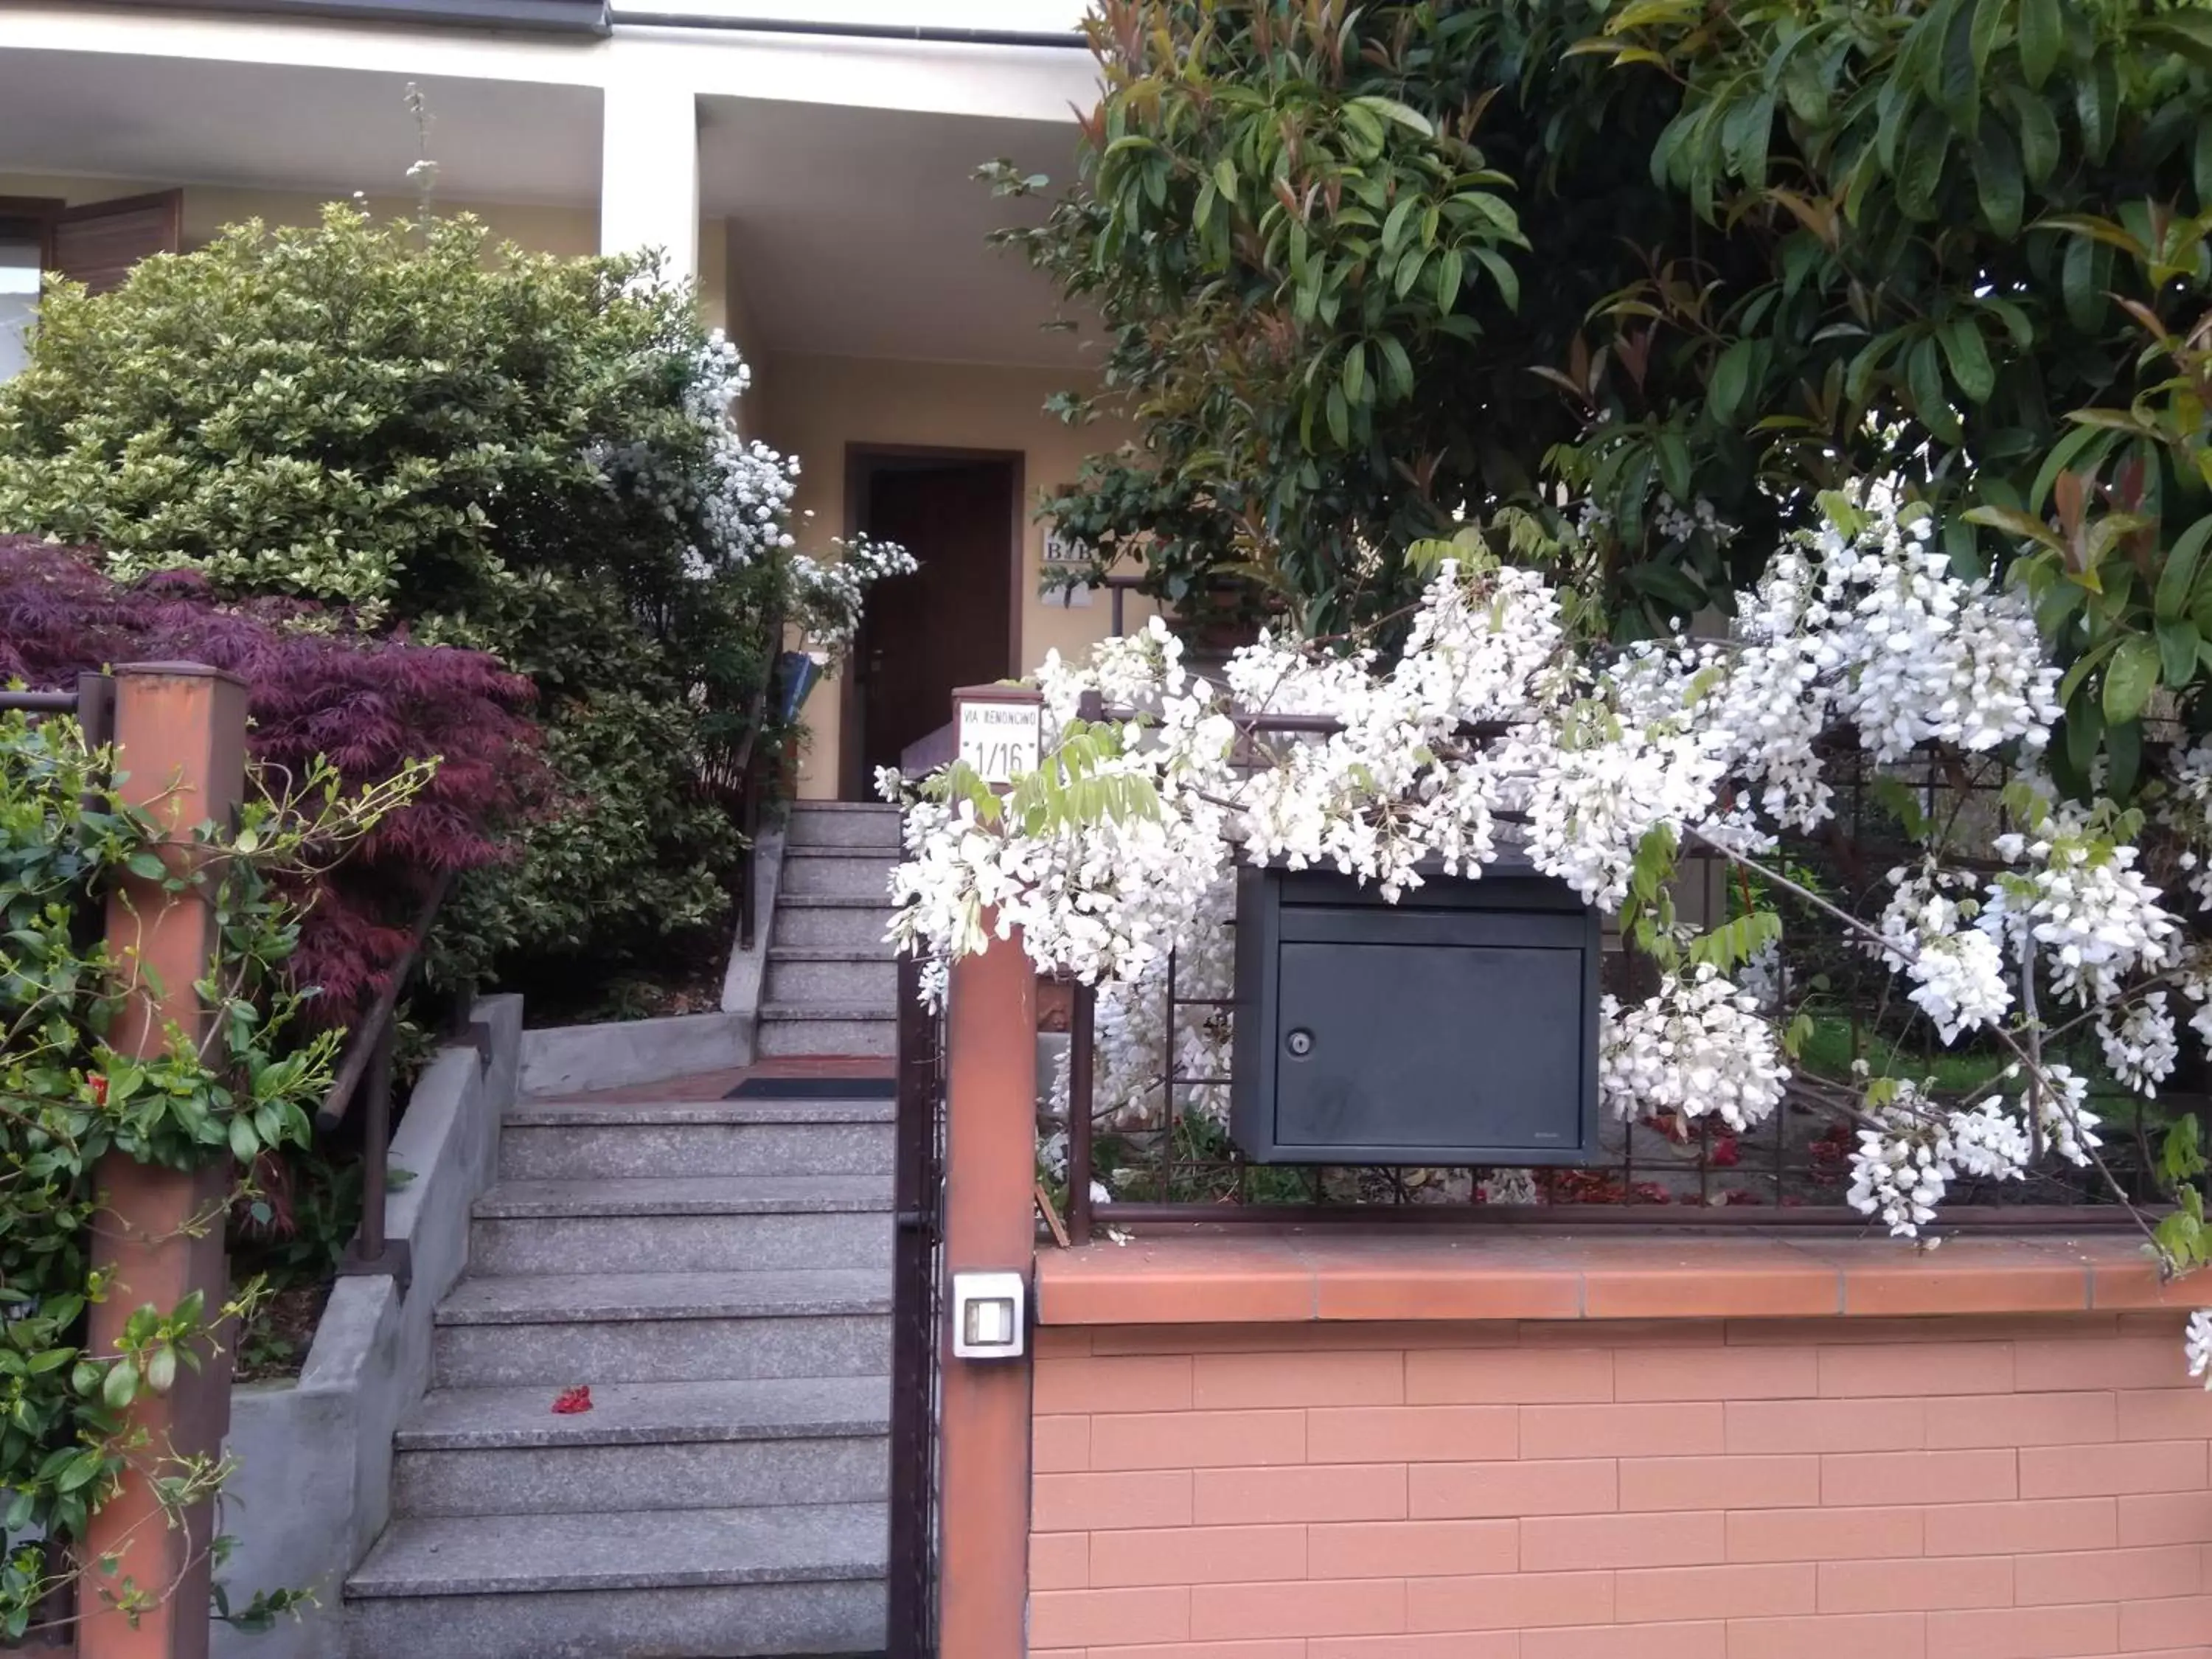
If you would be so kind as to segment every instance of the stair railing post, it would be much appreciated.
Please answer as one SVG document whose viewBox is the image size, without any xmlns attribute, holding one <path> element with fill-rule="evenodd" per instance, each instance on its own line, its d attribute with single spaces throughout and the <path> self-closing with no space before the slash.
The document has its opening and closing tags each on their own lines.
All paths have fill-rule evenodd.
<svg viewBox="0 0 2212 1659">
<path fill-rule="evenodd" d="M 89 1519 L 80 1560 L 78 1659 L 204 1659 L 209 1650 L 213 1500 L 202 1498 L 173 1521 L 156 1486 L 183 1459 L 216 1459 L 228 1425 L 233 1340 L 223 1330 L 199 1340 L 198 1365 L 180 1365 L 167 1393 L 141 1390 L 125 1413 L 134 1443 L 116 1490 Z M 171 839 L 166 859 L 174 868 L 193 855 L 190 833 L 203 822 L 228 823 L 243 798 L 247 702 L 245 682 L 200 665 L 148 663 L 118 670 L 113 717 L 119 794 L 151 814 Z M 88 1340 L 94 1353 L 114 1353 L 131 1314 L 148 1304 L 167 1312 L 197 1291 L 212 1316 L 227 1299 L 223 1224 L 233 1172 L 226 1162 L 189 1173 L 144 1164 L 112 1152 L 96 1166 L 103 1206 L 94 1224 L 94 1262 L 110 1274 L 106 1295 L 89 1309 Z M 210 896 L 195 884 L 167 892 L 161 879 L 126 875 L 108 904 L 106 931 L 124 999 L 109 1040 L 121 1054 L 152 1058 L 165 1053 L 171 1024 L 207 1042 L 214 1024 L 198 992 L 219 939 Z M 116 1605 L 127 1589 L 151 1603 L 128 1613 Z"/>
</svg>

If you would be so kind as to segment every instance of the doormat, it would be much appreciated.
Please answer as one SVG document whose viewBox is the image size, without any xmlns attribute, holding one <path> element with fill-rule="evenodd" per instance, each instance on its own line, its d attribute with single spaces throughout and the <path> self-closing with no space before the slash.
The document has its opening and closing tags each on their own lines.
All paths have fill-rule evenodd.
<svg viewBox="0 0 2212 1659">
<path fill-rule="evenodd" d="M 871 1100 L 896 1098 L 896 1079 L 886 1077 L 829 1078 L 798 1077 L 794 1078 L 753 1078 L 744 1080 L 724 1097 L 730 1099 L 768 1100 Z"/>
</svg>

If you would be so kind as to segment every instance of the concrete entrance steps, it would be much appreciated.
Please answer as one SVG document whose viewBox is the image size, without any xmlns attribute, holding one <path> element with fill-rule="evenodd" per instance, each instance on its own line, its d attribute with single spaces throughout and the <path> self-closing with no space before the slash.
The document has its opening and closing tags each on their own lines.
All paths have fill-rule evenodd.
<svg viewBox="0 0 2212 1659">
<path fill-rule="evenodd" d="M 392 1523 L 347 1587 L 349 1649 L 356 1659 L 562 1659 L 562 1656 L 841 1656 L 880 1652 L 884 1637 L 890 1391 L 892 1105 L 884 1100 L 676 1100 L 520 1102 L 503 1123 L 499 1181 L 477 1204 L 471 1227 L 469 1273 L 436 1310 L 429 1393 L 395 1439 Z M 590 1387 L 590 1411 L 556 1414 L 554 1400 L 578 1384 Z"/>
<path fill-rule="evenodd" d="M 816 1054 L 891 1055 L 896 1048 L 896 964 L 884 938 L 892 915 L 887 882 L 900 857 L 900 813 L 895 806 L 852 803 L 794 804 L 787 825 L 756 1038 L 757 1052 L 764 1058 Z"/>
<path fill-rule="evenodd" d="M 392 1528 L 349 1587 L 356 1617 L 356 1654 L 377 1659 L 609 1659 L 610 1656 L 857 1655 L 880 1651 L 884 1636 L 884 1515 L 881 1504 L 787 1504 L 772 1508 L 616 1510 L 531 1516 L 420 1517 Z"/>
</svg>

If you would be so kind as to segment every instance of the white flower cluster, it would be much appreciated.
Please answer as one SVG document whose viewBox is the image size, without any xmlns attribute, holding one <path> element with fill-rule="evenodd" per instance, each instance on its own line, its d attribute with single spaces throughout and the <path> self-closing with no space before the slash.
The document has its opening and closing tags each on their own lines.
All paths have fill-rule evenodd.
<svg viewBox="0 0 2212 1659">
<path fill-rule="evenodd" d="M 1875 1126 L 1861 1129 L 1851 1164 L 1853 1179 L 1846 1199 L 1863 1213 L 1879 1216 L 1894 1237 L 1912 1237 L 1934 1219 L 1952 1182 L 1962 1175 L 1998 1181 L 2021 1178 L 2033 1158 L 2033 1144 L 2022 1119 L 1994 1098 L 1970 1109 L 1944 1109 L 1929 1098 L 1923 1086 L 1899 1079 L 1887 1085 L 1888 1097 L 1869 1109 Z"/>
<path fill-rule="evenodd" d="M 1985 750 L 2016 738 L 2033 749 L 2042 746 L 2060 711 L 2055 698 L 2059 672 L 2044 651 L 2023 592 L 1992 591 L 1987 579 L 1960 580 L 1932 539 L 1932 518 L 1907 519 L 1891 501 L 1869 501 L 1865 529 L 1849 542 L 1837 531 L 1824 532 L 1820 604 L 1836 622 L 1825 643 L 1845 673 L 1837 687 L 1837 708 L 1881 761 L 1897 758 L 1927 743 L 1943 743 L 1972 751 Z"/>
<path fill-rule="evenodd" d="M 1177 1116 L 1194 1115 L 1218 1125 L 1227 1121 L 1231 1025 L 1226 1010 L 1212 1006 L 1212 1000 L 1226 998 L 1232 989 L 1232 955 L 1227 923 L 1233 908 L 1233 886 L 1224 881 L 1209 896 L 1208 915 L 1213 924 L 1175 957 L 1176 1030 L 1170 1042 L 1167 961 L 1162 957 L 1135 981 L 1109 981 L 1098 988 L 1093 1026 L 1095 1050 L 1092 1112 L 1095 1127 L 1121 1131 L 1162 1128 Z M 1054 1112 L 1065 1115 L 1071 1097 L 1068 1054 L 1063 1048 L 1056 1061 L 1051 1088 Z"/>
<path fill-rule="evenodd" d="M 1892 489 L 1875 484 L 1858 504 L 1838 507 L 1850 526 L 1801 536 L 1771 559 L 1756 592 L 1740 605 L 1740 633 L 1748 647 L 1719 698 L 1718 722 L 1735 735 L 1743 775 L 1759 785 L 1761 808 L 1781 823 L 1810 829 L 1828 815 L 1830 799 L 1814 744 L 1832 726 L 1848 725 L 1877 761 L 1895 760 L 1929 743 L 1982 753 L 2016 742 L 2029 751 L 2041 750 L 2060 712 L 2055 696 L 2060 675 L 2042 649 L 2030 607 L 2015 590 L 1995 591 L 1986 579 L 1960 580 L 1930 542 L 1933 521 L 1903 513 Z"/>
<path fill-rule="evenodd" d="M 700 351 L 685 398 L 686 410 L 705 434 L 707 471 L 696 498 L 705 532 L 705 545 L 693 550 L 696 558 L 711 566 L 743 566 L 769 550 L 788 550 L 794 543 L 787 524 L 799 471 L 798 458 L 783 456 L 763 442 L 744 442 L 732 422 L 731 407 L 750 386 L 750 370 L 721 331 L 715 330 Z"/>
<path fill-rule="evenodd" d="M 2182 843 L 2179 866 L 2188 873 L 2186 884 L 2203 908 L 2212 909 L 2212 738 L 2200 738 L 2175 757 L 2166 775 L 2165 793 L 2158 804 L 2158 819 Z"/>
<path fill-rule="evenodd" d="M 1962 901 L 1946 890 L 1965 881 L 1931 868 L 1914 873 L 1901 868 L 1889 873 L 1896 891 L 1877 923 L 1886 946 L 1882 960 L 1893 970 L 1905 972 L 1914 983 L 1908 998 L 1928 1015 L 1947 1045 L 1962 1030 L 2002 1019 L 2012 1004 L 2001 948 L 1989 932 L 1963 924 L 1974 908 L 1971 898 Z"/>
<path fill-rule="evenodd" d="M 1669 976 L 1653 997 L 1624 1012 L 1611 996 L 1604 1000 L 1601 1023 L 1600 1087 L 1602 1102 L 1620 1118 L 1630 1121 L 1647 1112 L 1676 1114 L 1689 1121 L 1710 1116 L 1738 1133 L 1764 1121 L 1779 1106 L 1790 1073 L 1778 1047 L 1773 1025 L 1759 1015 L 1757 999 L 1739 990 L 1709 964 L 1700 964 L 1687 975 Z"/>
<path fill-rule="evenodd" d="M 2202 1310 L 2192 1312 L 2187 1322 L 2185 1338 L 2185 1351 L 2189 1376 L 2203 1379 L 2208 1389 L 2212 1389 L 2212 1310 Z"/>
<path fill-rule="evenodd" d="M 2015 954 L 2024 953 L 2027 939 L 2043 949 L 2060 994 L 2083 1006 L 2112 1000 L 2130 975 L 2167 965 L 2176 948 L 2179 928 L 2158 902 L 2160 896 L 2136 869 L 2137 848 L 2115 842 L 2077 805 L 2055 807 L 2036 833 L 2008 832 L 1992 838 L 1992 848 L 2006 863 L 2026 866 L 2022 872 L 2001 875 L 1991 883 L 1980 925 L 2006 935 Z"/>
<path fill-rule="evenodd" d="M 2102 1142 L 2096 1131 L 2101 1120 L 2087 1106 L 2087 1080 L 2062 1063 L 2046 1062 L 2043 1067 L 2042 1087 L 2031 1089 L 2021 1103 L 2022 1115 L 2033 1115 L 2044 1139 L 2055 1154 L 2077 1167 L 2087 1167 Z"/>
<path fill-rule="evenodd" d="M 2179 1042 L 2166 992 L 2154 990 L 2121 1012 L 2108 1006 L 2099 1010 L 2095 1024 L 2103 1056 L 2117 1079 L 2124 1086 L 2148 1097 L 2155 1097 L 2158 1085 L 2170 1076 L 2179 1058 Z"/>
<path fill-rule="evenodd" d="M 848 541 L 832 541 L 840 556 L 833 560 L 817 560 L 807 555 L 795 555 L 788 561 L 790 619 L 800 629 L 809 644 L 835 659 L 848 648 L 858 629 L 866 590 L 880 580 L 913 573 L 919 568 L 914 556 L 900 544 L 860 535 Z"/>
<path fill-rule="evenodd" d="M 793 547 L 789 520 L 800 465 L 763 443 L 744 441 L 732 422 L 732 408 L 750 385 L 750 370 L 722 331 L 714 331 L 694 356 L 682 393 L 684 413 L 699 428 L 699 452 L 680 457 L 661 444 L 599 445 L 587 453 L 611 489 L 628 495 L 657 512 L 684 540 L 682 553 L 686 571 L 696 577 L 746 566 L 767 553 Z"/>
</svg>

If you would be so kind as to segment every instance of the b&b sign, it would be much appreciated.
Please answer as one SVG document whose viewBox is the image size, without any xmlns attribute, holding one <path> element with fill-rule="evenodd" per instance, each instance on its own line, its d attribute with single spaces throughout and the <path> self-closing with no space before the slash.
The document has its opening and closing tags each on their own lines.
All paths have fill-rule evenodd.
<svg viewBox="0 0 2212 1659">
<path fill-rule="evenodd" d="M 963 699 L 958 705 L 957 739 L 959 757 L 990 785 L 1004 785 L 1038 768 L 1041 749 L 1042 704 L 1037 701 L 991 701 Z"/>
</svg>

